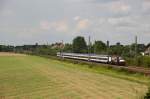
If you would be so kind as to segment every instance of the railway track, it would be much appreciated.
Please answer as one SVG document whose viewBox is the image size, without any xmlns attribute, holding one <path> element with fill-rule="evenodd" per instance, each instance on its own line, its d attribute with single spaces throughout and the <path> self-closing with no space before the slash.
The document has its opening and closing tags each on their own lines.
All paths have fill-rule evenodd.
<svg viewBox="0 0 150 99">
<path fill-rule="evenodd" d="M 150 68 L 139 67 L 135 66 L 122 66 L 107 64 L 94 62 L 90 62 L 82 60 L 66 59 L 62 59 L 65 60 L 69 60 L 70 62 L 70 60 L 75 63 L 85 63 L 94 65 L 94 64 L 98 66 L 109 67 L 116 69 L 121 69 L 126 70 L 130 72 L 136 73 L 140 73 L 145 75 L 150 76 Z"/>
<path fill-rule="evenodd" d="M 150 77 L 150 69 L 148 68 L 140 67 L 132 66 L 128 66 L 124 67 L 126 66 L 122 67 L 124 66 L 121 67 L 129 70 L 127 71 L 131 71 L 145 74 L 145 75 L 149 75 Z"/>
</svg>

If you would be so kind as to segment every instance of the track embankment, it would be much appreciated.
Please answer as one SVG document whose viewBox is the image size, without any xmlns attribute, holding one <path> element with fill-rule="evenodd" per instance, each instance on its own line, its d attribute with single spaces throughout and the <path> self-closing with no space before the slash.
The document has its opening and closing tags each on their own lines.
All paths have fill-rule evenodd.
<svg viewBox="0 0 150 99">
<path fill-rule="evenodd" d="M 122 67 L 124 66 L 121 67 L 129 70 L 127 71 L 135 72 L 142 73 L 146 75 L 149 75 L 150 77 L 150 68 L 139 67 L 133 66 Z"/>
<path fill-rule="evenodd" d="M 62 59 L 58 58 L 63 61 L 63 60 L 75 63 L 79 63 L 83 64 L 81 63 L 85 64 L 93 66 L 91 65 L 95 66 L 93 65 L 99 66 L 108 67 L 116 69 L 123 70 L 134 73 L 140 73 L 145 75 L 150 76 L 150 68 L 141 67 L 133 66 L 122 66 L 107 64 L 99 63 L 91 62 L 80 60 L 66 59 Z"/>
<path fill-rule="evenodd" d="M 90 62 L 81 60 L 77 60 L 71 59 L 61 58 L 54 56 L 41 55 L 37 55 L 37 56 L 49 58 L 56 60 L 63 61 L 72 62 L 70 63 L 75 63 L 76 64 L 77 63 L 84 64 L 92 66 L 97 66 L 106 67 L 110 68 L 108 67 L 113 68 L 119 70 L 123 70 L 134 73 L 139 73 L 143 74 L 147 76 L 150 76 L 150 68 L 141 67 L 133 66 L 122 66 L 107 64 L 102 63 Z"/>
</svg>

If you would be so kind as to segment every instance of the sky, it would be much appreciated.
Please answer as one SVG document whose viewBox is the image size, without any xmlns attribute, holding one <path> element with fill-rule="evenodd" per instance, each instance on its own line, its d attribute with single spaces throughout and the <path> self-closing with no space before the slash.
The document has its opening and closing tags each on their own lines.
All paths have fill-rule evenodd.
<svg viewBox="0 0 150 99">
<path fill-rule="evenodd" d="M 92 41 L 101 40 L 105 43 L 108 39 L 112 45 L 117 42 L 121 42 L 123 44 L 129 44 L 133 43 L 136 35 L 138 36 L 138 43 L 143 43 L 147 44 L 150 43 L 150 0 L 0 0 L 0 44 L 18 45 L 27 44 L 35 44 L 36 42 L 40 44 L 44 44 L 56 42 L 61 42 L 62 40 L 67 43 L 71 43 L 73 38 L 77 36 L 84 36 L 87 41 L 89 35 L 90 36 Z"/>
</svg>

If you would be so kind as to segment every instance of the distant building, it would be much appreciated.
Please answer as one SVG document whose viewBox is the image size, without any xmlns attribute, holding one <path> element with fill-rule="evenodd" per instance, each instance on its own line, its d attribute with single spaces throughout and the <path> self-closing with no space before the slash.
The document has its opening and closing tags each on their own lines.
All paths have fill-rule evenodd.
<svg viewBox="0 0 150 99">
<path fill-rule="evenodd" d="M 60 49 L 64 48 L 64 44 L 59 42 L 56 43 L 51 45 L 51 48 L 54 49 Z"/>
<path fill-rule="evenodd" d="M 146 49 L 145 54 L 146 55 L 150 56 L 150 46 Z"/>
</svg>

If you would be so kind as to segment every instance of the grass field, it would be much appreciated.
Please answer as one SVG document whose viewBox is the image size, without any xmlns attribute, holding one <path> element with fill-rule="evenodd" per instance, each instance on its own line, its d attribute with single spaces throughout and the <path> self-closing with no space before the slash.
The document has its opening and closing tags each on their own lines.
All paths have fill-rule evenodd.
<svg viewBox="0 0 150 99">
<path fill-rule="evenodd" d="M 147 91 L 148 88 L 149 78 L 137 74 L 133 75 L 127 75 L 124 73 L 118 73 L 114 71 L 102 68 L 98 68 L 100 69 L 98 71 L 93 69 L 88 68 L 88 66 L 84 65 L 82 66 L 78 64 L 67 63 L 35 56 L 22 55 L 18 54 L 4 53 L 0 53 L 0 99 L 56 99 L 140 99 L 144 96 Z"/>
</svg>

